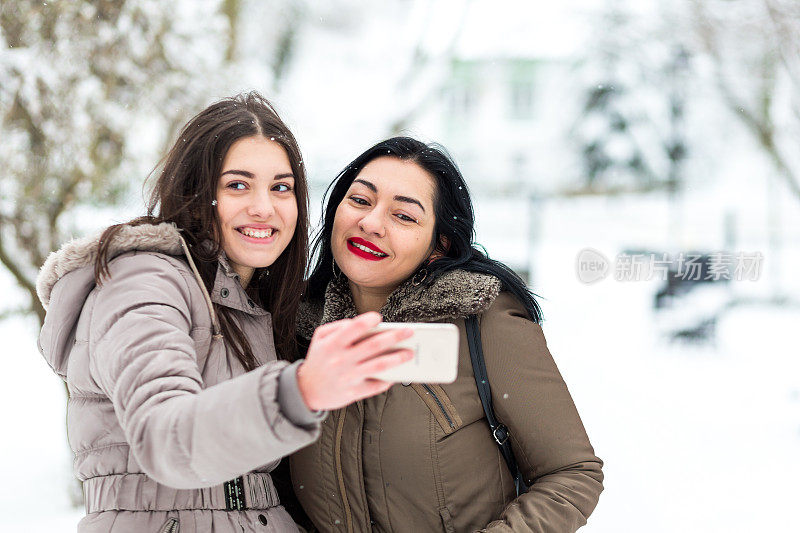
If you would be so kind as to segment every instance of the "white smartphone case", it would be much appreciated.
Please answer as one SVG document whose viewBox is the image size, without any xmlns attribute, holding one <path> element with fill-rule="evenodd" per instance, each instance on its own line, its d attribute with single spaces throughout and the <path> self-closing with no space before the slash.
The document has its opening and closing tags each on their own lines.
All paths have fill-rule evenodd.
<svg viewBox="0 0 800 533">
<path fill-rule="evenodd" d="M 384 380 L 405 383 L 415 382 L 422 383 L 450 383 L 456 380 L 457 374 L 459 347 L 459 335 L 458 328 L 453 324 L 409 323 L 381 323 L 374 330 L 379 331 L 390 329 L 409 328 L 415 331 L 413 336 L 397 344 L 397 348 L 409 348 L 415 353 L 412 360 L 374 375 L 373 377 Z"/>
</svg>

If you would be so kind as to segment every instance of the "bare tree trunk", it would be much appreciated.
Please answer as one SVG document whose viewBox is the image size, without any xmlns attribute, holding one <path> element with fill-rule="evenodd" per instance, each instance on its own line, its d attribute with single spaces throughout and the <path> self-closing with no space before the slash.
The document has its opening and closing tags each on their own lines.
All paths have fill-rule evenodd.
<svg viewBox="0 0 800 533">
<path fill-rule="evenodd" d="M 25 310 L 34 312 L 39 322 L 40 328 L 44 321 L 45 311 L 36 293 L 35 281 L 31 280 L 23 273 L 22 268 L 10 255 L 5 245 L 2 233 L 3 225 L 0 223 L 0 261 L 12 275 L 20 287 L 24 289 L 30 295 L 30 306 Z"/>
<path fill-rule="evenodd" d="M 228 24 L 228 40 L 225 57 L 226 61 L 230 63 L 236 59 L 238 42 L 237 36 L 238 34 L 238 24 L 241 5 L 241 0 L 223 0 L 221 8 L 223 15 L 227 18 Z"/>
</svg>

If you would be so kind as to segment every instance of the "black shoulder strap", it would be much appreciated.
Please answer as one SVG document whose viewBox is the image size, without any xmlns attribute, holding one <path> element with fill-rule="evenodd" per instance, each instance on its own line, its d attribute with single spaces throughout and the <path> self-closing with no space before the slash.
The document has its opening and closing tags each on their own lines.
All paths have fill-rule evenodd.
<svg viewBox="0 0 800 533">
<path fill-rule="evenodd" d="M 510 434 L 508 428 L 497 420 L 494 412 L 490 385 L 483 355 L 479 324 L 476 315 L 471 315 L 466 318 L 466 330 L 473 372 L 482 406 L 494 440 L 499 447 L 502 454 L 514 479 L 517 496 L 526 491 L 528 488 L 519 469 L 509 441 Z"/>
</svg>

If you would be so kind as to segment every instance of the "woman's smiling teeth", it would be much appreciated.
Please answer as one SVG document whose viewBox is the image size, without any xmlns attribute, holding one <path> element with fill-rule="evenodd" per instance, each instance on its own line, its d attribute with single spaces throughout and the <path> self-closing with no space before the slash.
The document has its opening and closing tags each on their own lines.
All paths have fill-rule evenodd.
<svg viewBox="0 0 800 533">
<path fill-rule="evenodd" d="M 264 229 L 256 229 L 245 227 L 241 227 L 236 230 L 249 237 L 256 238 L 268 238 L 272 236 L 273 230 L 272 228 Z"/>
<path fill-rule="evenodd" d="M 358 249 L 376 256 L 377 257 L 386 257 L 387 255 L 388 254 L 377 252 L 367 247 L 352 241 L 348 241 L 351 245 Z"/>
</svg>

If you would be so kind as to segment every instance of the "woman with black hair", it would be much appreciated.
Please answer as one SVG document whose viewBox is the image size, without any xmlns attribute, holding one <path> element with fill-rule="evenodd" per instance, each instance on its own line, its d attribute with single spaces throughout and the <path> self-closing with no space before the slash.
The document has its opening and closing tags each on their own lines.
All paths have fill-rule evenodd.
<svg viewBox="0 0 800 533">
<path fill-rule="evenodd" d="M 454 162 L 439 148 L 404 136 L 378 143 L 354 160 L 331 185 L 323 226 L 314 244 L 318 256 L 309 280 L 306 302 L 301 305 L 298 332 L 308 339 L 316 326 L 368 311 L 379 311 L 385 320 L 397 322 L 450 322 L 461 330 L 458 378 L 453 384 L 398 384 L 383 393 L 331 413 L 319 440 L 291 456 L 293 489 L 314 526 L 321 531 L 574 531 L 585 524 L 602 491 L 602 463 L 593 450 L 565 384 L 547 348 L 540 325 L 541 310 L 523 281 L 507 267 L 473 247 L 474 215 L 466 185 Z M 474 377 L 467 334 L 469 321 L 478 325 L 487 378 L 476 382 L 491 386 L 494 420 L 490 431 Z"/>
</svg>

